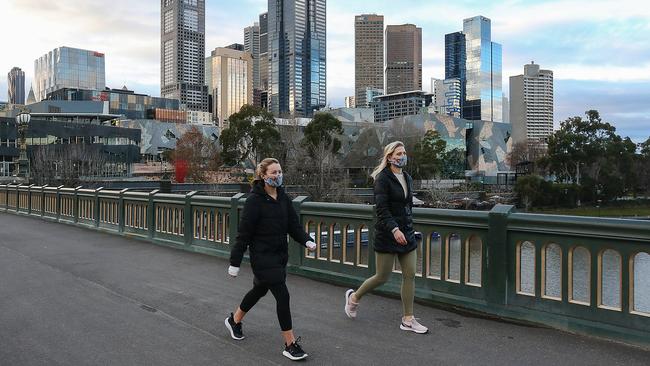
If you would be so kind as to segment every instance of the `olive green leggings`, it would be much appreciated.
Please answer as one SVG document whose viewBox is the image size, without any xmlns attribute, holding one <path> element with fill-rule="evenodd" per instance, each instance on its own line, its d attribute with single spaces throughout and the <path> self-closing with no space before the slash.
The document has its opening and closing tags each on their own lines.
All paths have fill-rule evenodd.
<svg viewBox="0 0 650 366">
<path fill-rule="evenodd" d="M 395 257 L 397 256 L 400 264 L 402 273 L 401 296 L 403 307 L 403 316 L 412 316 L 413 312 L 414 294 L 415 284 L 414 280 L 417 260 L 417 249 L 410 252 L 401 254 L 375 252 L 376 266 L 376 274 L 365 281 L 353 294 L 358 302 L 367 293 L 385 283 L 389 278 L 392 272 Z"/>
</svg>

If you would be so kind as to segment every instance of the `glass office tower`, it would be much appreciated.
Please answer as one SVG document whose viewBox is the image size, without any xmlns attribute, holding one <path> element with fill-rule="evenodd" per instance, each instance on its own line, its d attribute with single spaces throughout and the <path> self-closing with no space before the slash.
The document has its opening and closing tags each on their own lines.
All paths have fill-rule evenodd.
<svg viewBox="0 0 650 366">
<path fill-rule="evenodd" d="M 19 67 L 14 67 L 8 74 L 8 102 L 11 104 L 25 104 L 25 73 Z"/>
<path fill-rule="evenodd" d="M 71 88 L 95 90 L 103 90 L 105 87 L 105 59 L 104 54 L 94 51 L 65 47 L 59 47 L 38 58 L 35 62 L 35 73 L 33 84 L 36 101 L 40 101 L 46 99 L 47 95 L 59 89 L 66 88 Z"/>
<path fill-rule="evenodd" d="M 474 120 L 480 120 L 502 122 L 502 67 L 501 63 L 502 55 L 501 44 L 491 42 L 491 20 L 482 16 L 464 19 L 463 33 L 465 37 L 466 49 L 466 69 L 465 102 L 463 109 L 463 118 Z"/>
<path fill-rule="evenodd" d="M 268 98 L 270 111 L 276 116 L 311 117 L 314 111 L 324 107 L 326 103 L 326 0 L 269 0 L 268 2 L 269 82 Z"/>
</svg>

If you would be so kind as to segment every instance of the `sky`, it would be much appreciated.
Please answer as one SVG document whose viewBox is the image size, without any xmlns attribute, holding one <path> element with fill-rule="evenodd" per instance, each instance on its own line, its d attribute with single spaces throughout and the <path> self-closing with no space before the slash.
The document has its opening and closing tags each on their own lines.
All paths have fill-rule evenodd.
<svg viewBox="0 0 650 366">
<path fill-rule="evenodd" d="M 523 74 L 523 65 L 532 61 L 554 72 L 555 90 L 555 127 L 571 116 L 583 116 L 588 109 L 597 109 L 605 121 L 615 126 L 620 135 L 641 143 L 650 137 L 650 9 L 641 0 L 578 0 L 556 1 L 532 0 L 477 1 L 399 0 L 327 0 L 327 102 L 333 107 L 343 106 L 345 96 L 354 95 L 354 15 L 372 13 L 384 15 L 386 25 L 411 23 L 423 28 L 423 90 L 430 90 L 430 78 L 444 78 L 444 34 L 462 30 L 463 19 L 479 15 L 490 18 L 492 23 L 492 40 L 503 45 L 503 92 L 508 96 L 508 77 Z M 0 0 L 0 12 L 5 33 L 0 61 L 0 71 L 7 74 L 14 65 L 26 72 L 27 94 L 34 72 L 34 60 L 57 47 L 64 46 L 93 50 L 105 53 L 107 86 L 114 88 L 125 86 L 134 91 L 155 96 L 160 96 L 160 0 L 56 0 Z M 252 24 L 267 7 L 267 0 L 206 0 L 206 54 L 216 47 L 243 42 L 243 28 Z M 0 100 L 7 101 L 7 78 L 0 77 Z M 14 30 L 13 35 L 7 35 L 6 30 Z"/>
</svg>

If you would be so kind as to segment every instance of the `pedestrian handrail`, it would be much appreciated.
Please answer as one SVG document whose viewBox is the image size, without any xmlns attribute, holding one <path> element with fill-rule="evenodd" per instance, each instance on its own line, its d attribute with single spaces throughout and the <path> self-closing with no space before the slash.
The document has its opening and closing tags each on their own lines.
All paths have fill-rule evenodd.
<svg viewBox="0 0 650 366">
<path fill-rule="evenodd" d="M 650 346 L 650 226 L 647 221 L 516 213 L 511 205 L 496 205 L 490 212 L 418 208 L 412 211 L 419 244 L 417 250 L 416 297 L 418 301 L 459 308 L 499 317 L 542 324 L 566 330 Z M 148 240 L 163 245 L 228 258 L 245 198 L 242 193 L 229 197 L 202 196 L 193 191 L 187 194 L 167 194 L 156 191 L 143 192 L 23 185 L 0 185 L 0 211 L 39 217 L 44 219 Z M 317 243 L 317 250 L 312 253 L 297 245 L 290 246 L 289 271 L 312 278 L 354 287 L 375 272 L 372 240 L 376 219 L 372 205 L 310 202 L 302 195 L 292 201 L 303 226 Z M 394 275 L 391 281 L 378 289 L 382 293 L 399 296 L 400 278 Z M 399 274 L 400 268 L 396 261 L 394 272 Z"/>
</svg>

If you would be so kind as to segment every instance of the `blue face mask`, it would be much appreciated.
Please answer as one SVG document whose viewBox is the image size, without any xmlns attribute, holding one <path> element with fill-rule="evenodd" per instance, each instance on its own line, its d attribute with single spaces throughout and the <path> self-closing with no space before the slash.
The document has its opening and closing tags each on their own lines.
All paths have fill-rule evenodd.
<svg viewBox="0 0 650 366">
<path fill-rule="evenodd" d="M 264 180 L 265 183 L 272 187 L 279 187 L 282 185 L 283 179 L 283 175 L 279 174 L 276 178 L 269 177 L 265 179 Z"/>
<path fill-rule="evenodd" d="M 401 158 L 390 160 L 391 164 L 399 168 L 402 168 L 406 166 L 408 160 L 406 155 L 403 155 Z"/>
</svg>

